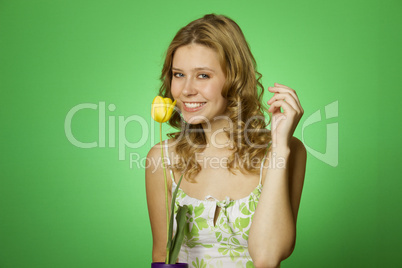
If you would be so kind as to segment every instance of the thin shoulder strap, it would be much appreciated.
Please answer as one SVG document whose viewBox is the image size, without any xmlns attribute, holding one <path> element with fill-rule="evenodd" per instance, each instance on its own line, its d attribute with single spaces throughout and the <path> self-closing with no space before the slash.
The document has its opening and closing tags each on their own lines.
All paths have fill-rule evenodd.
<svg viewBox="0 0 402 268">
<path fill-rule="evenodd" d="M 268 151 L 269 150 L 267 150 L 262 161 L 260 169 L 260 176 L 259 185 L 261 185 L 262 179 L 262 172 L 264 164 Z M 269 143 L 269 146 L 272 142 L 271 140 Z"/>
<path fill-rule="evenodd" d="M 175 182 L 174 177 L 174 175 L 172 169 L 170 168 L 171 166 L 168 150 L 168 140 L 165 140 L 165 157 L 167 160 L 168 167 L 165 167 L 169 169 L 171 176 L 172 181 Z"/>
</svg>

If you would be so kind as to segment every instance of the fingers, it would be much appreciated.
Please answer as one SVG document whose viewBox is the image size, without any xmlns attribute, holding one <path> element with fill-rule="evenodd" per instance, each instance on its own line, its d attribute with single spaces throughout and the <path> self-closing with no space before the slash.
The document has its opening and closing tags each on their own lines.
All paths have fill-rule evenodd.
<svg viewBox="0 0 402 268">
<path fill-rule="evenodd" d="M 273 102 L 271 106 L 268 110 L 268 112 L 273 112 L 273 113 L 278 110 L 280 111 L 281 106 L 285 115 L 293 115 L 297 113 L 298 111 L 293 108 L 290 104 L 282 100 L 278 100 L 278 101 Z"/>
<path fill-rule="evenodd" d="M 275 93 L 275 95 L 266 103 L 269 105 L 270 105 L 276 101 L 281 100 L 286 100 L 286 102 L 290 104 L 295 110 L 300 110 L 300 108 L 296 102 L 296 100 L 290 94 L 282 93 L 278 93 L 280 94 Z"/>
<path fill-rule="evenodd" d="M 297 114 L 301 114 L 303 113 L 301 108 L 294 98 L 288 94 L 277 94 L 269 100 L 267 104 L 271 106 L 268 110 L 268 112 L 271 112 L 271 107 L 275 107 L 272 109 L 274 109 L 279 106 L 283 108 L 284 113 L 286 109 L 288 115 L 291 111 L 293 111 Z"/>
<path fill-rule="evenodd" d="M 274 87 L 268 87 L 268 89 L 270 92 L 277 93 L 282 93 L 287 92 L 291 94 L 295 99 L 298 99 L 296 92 L 292 89 L 286 86 L 277 83 L 276 82 Z"/>
<path fill-rule="evenodd" d="M 286 100 L 286 102 L 290 103 L 295 110 L 303 114 L 305 112 L 304 111 L 301 105 L 298 97 L 295 90 L 292 89 L 286 86 L 281 84 L 275 83 L 275 87 L 268 87 L 268 91 L 273 92 L 274 96 L 268 101 L 269 106 L 275 100 Z"/>
</svg>

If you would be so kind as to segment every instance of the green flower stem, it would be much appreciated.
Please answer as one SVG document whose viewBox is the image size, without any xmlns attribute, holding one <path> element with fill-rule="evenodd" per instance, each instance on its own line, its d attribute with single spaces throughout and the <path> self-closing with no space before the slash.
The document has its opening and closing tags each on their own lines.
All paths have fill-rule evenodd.
<svg viewBox="0 0 402 268">
<path fill-rule="evenodd" d="M 168 201 L 168 194 L 167 183 L 166 168 L 164 162 L 163 148 L 162 141 L 162 123 L 160 123 L 160 144 L 161 150 L 162 164 L 164 173 L 165 191 L 165 199 L 166 213 L 167 231 L 167 241 L 169 241 L 169 220 Z M 169 262 L 169 258 L 170 250 L 168 246 L 167 245 L 166 252 L 166 262 L 164 263 L 168 264 Z"/>
</svg>

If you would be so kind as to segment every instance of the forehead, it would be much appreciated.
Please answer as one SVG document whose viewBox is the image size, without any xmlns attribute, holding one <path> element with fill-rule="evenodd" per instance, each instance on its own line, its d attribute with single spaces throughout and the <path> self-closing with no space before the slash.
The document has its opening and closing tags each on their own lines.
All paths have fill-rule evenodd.
<svg viewBox="0 0 402 268">
<path fill-rule="evenodd" d="M 185 46 L 179 47 L 176 51 L 173 57 L 173 67 L 180 68 L 188 68 L 207 67 L 211 67 L 209 68 L 220 66 L 219 57 L 218 53 L 215 52 L 215 50 L 205 46 L 197 44 L 191 44 Z"/>
</svg>

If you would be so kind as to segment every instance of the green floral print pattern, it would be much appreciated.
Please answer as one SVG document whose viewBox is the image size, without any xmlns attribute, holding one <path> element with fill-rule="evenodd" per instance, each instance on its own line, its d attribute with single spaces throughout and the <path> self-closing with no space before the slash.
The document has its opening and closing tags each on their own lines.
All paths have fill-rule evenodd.
<svg viewBox="0 0 402 268">
<path fill-rule="evenodd" d="M 211 196 L 206 196 L 204 201 L 188 196 L 183 190 L 179 188 L 175 206 L 175 211 L 179 205 L 187 205 L 189 209 L 186 216 L 187 220 L 185 228 L 185 235 L 179 257 L 179 262 L 189 263 L 189 267 L 196 268 L 210 268 L 243 267 L 250 268 L 254 267 L 253 263 L 248 251 L 248 237 L 254 213 L 262 190 L 261 175 L 260 176 L 260 183 L 247 197 L 237 200 L 231 200 L 227 197 L 225 200 L 219 201 Z M 173 172 L 170 170 L 172 181 L 172 193 L 177 186 L 174 180 Z M 214 225 L 214 218 L 217 207 L 221 209 Z M 174 219 L 174 232 L 176 229 L 176 222 Z"/>
<path fill-rule="evenodd" d="M 188 263 L 190 267 L 204 267 L 208 268 L 229 267 L 254 267 L 253 263 L 248 251 L 248 235 L 252 220 L 262 188 L 260 183 L 250 195 L 245 198 L 238 200 L 229 200 L 229 198 L 222 201 L 212 200 L 209 197 L 204 200 L 199 200 L 186 195 L 179 187 L 175 210 L 180 205 L 186 204 L 189 208 L 187 215 L 187 223 L 185 229 L 185 235 L 181 251 L 179 255 L 179 261 Z M 221 209 L 215 225 L 213 223 L 215 212 L 218 205 Z M 178 186 L 173 182 L 174 189 Z"/>
</svg>

